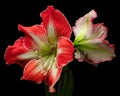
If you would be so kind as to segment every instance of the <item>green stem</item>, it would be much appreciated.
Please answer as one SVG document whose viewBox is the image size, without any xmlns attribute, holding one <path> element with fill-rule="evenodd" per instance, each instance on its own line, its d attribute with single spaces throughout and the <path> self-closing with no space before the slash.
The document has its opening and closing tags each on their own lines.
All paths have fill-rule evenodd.
<svg viewBox="0 0 120 96">
<path fill-rule="evenodd" d="M 61 75 L 58 85 L 57 94 L 57 96 L 72 96 L 73 89 L 74 81 L 73 83 L 74 79 L 73 81 L 73 75 L 71 69 L 65 68 L 68 70 L 64 70 Z"/>
</svg>

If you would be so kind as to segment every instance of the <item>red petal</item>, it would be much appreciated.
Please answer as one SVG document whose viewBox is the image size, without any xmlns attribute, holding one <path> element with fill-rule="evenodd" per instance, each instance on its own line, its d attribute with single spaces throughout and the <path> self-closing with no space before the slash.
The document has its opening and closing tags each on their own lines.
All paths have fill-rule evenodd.
<svg viewBox="0 0 120 96">
<path fill-rule="evenodd" d="M 34 60 L 36 59 L 32 60 L 29 62 L 27 64 L 24 69 L 24 71 L 23 75 L 21 79 L 24 80 L 29 80 L 33 81 L 37 83 L 41 83 L 43 80 L 45 76 L 44 70 L 44 66 L 43 68 L 41 60 Z"/>
<path fill-rule="evenodd" d="M 12 64 L 16 63 L 20 65 L 20 66 L 24 66 L 30 59 L 31 58 L 26 58 L 22 57 L 22 54 L 24 54 L 32 51 L 33 49 L 33 51 L 37 49 L 38 46 L 35 44 L 29 36 L 25 36 L 27 37 L 22 37 L 15 41 L 14 45 L 10 46 L 8 46 L 5 52 L 4 57 L 4 58 L 6 62 L 6 64 Z"/>
<path fill-rule="evenodd" d="M 57 65 L 60 66 L 64 66 L 73 60 L 73 58 L 74 48 L 72 43 L 69 38 L 64 37 L 60 37 L 58 41 L 58 45 L 57 56 Z"/>
<path fill-rule="evenodd" d="M 37 44 L 36 44 L 27 34 L 24 38 L 23 44 L 26 48 L 31 49 L 38 49 L 39 48 Z"/>
<path fill-rule="evenodd" d="M 32 38 L 34 42 L 37 42 L 35 43 L 39 45 L 39 42 L 43 41 L 44 42 L 48 41 L 47 34 L 45 28 L 44 29 L 43 25 L 34 25 L 30 27 L 25 27 L 19 24 L 18 27 L 19 30 L 22 31 Z"/>
<path fill-rule="evenodd" d="M 4 58 L 6 62 L 6 64 L 9 64 L 20 63 L 22 67 L 23 64 L 24 66 L 23 62 L 19 62 L 19 59 L 18 61 L 17 56 L 24 53 L 29 51 L 29 50 L 24 44 L 24 42 L 25 38 L 23 37 L 17 40 L 16 41 L 13 46 L 8 46 L 5 52 L 4 57 Z M 24 62 L 25 62 L 25 61 L 24 60 Z"/>
<path fill-rule="evenodd" d="M 52 6 L 48 6 L 46 10 L 45 10 L 39 15 L 41 16 L 43 21 L 43 24 L 47 30 L 48 28 L 52 23 L 54 28 L 55 33 L 58 37 L 61 36 L 70 37 L 71 33 L 71 28 L 68 21 L 67 20 L 63 14 L 58 10 L 54 9 L 54 7 Z"/>
<path fill-rule="evenodd" d="M 58 80 L 61 74 L 62 70 L 62 68 L 61 67 L 57 68 L 56 64 L 53 64 L 47 75 L 45 80 L 47 84 L 49 87 L 49 92 L 51 92 L 51 93 L 55 92 L 54 86 Z"/>
</svg>

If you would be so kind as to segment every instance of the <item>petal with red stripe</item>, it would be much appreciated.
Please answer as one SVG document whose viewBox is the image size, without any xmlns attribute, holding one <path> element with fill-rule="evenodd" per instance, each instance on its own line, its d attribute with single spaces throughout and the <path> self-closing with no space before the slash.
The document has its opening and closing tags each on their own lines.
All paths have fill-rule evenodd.
<svg viewBox="0 0 120 96">
<path fill-rule="evenodd" d="M 49 92 L 51 92 L 51 93 L 55 92 L 55 90 L 54 86 L 60 77 L 62 71 L 62 67 L 59 67 L 59 69 L 56 65 L 56 62 L 54 62 L 51 67 L 45 79 L 46 84 L 49 86 Z"/>
<path fill-rule="evenodd" d="M 24 37 L 19 38 L 21 39 L 16 40 L 16 41 L 13 46 L 8 46 L 6 50 L 5 51 L 4 58 L 6 62 L 6 64 L 12 64 L 16 63 L 20 65 L 20 66 L 24 66 L 27 61 L 33 58 L 36 58 L 37 54 L 33 51 L 31 49 L 33 48 L 34 44 L 30 38 Z M 29 42 L 26 42 L 26 40 L 28 40 L 29 38 Z M 27 55 L 25 56 L 26 53 L 30 55 L 29 56 Z M 24 54 L 24 56 L 20 56 L 23 54 Z"/>
<path fill-rule="evenodd" d="M 64 37 L 60 37 L 58 41 L 58 45 L 57 54 L 57 58 L 56 56 L 57 60 L 57 65 L 58 67 L 67 65 L 67 64 L 73 60 L 73 57 L 74 49 L 72 41 L 69 40 L 71 39 Z"/>
<path fill-rule="evenodd" d="M 48 33 L 48 36 L 49 40 L 52 40 L 52 38 L 56 39 L 61 36 L 70 37 L 71 33 L 71 28 L 68 21 L 67 20 L 63 14 L 64 13 L 62 13 L 58 10 L 53 8 L 55 7 L 51 6 L 48 6 L 47 9 L 42 12 L 41 12 L 40 16 L 41 16 L 43 21 L 43 25 L 44 25 Z"/>
<path fill-rule="evenodd" d="M 21 79 L 24 80 L 28 80 L 33 81 L 37 83 L 41 83 L 44 79 L 47 73 L 44 69 L 43 63 L 40 59 L 38 60 L 32 59 L 34 60 L 29 61 L 26 66 L 25 66 L 23 75 Z"/>
<path fill-rule="evenodd" d="M 23 32 L 27 35 L 30 36 L 37 45 L 40 46 L 44 45 L 44 43 L 48 42 L 48 39 L 46 31 L 43 25 L 34 25 L 30 27 L 26 27 L 19 24 L 18 27 L 19 30 Z"/>
</svg>

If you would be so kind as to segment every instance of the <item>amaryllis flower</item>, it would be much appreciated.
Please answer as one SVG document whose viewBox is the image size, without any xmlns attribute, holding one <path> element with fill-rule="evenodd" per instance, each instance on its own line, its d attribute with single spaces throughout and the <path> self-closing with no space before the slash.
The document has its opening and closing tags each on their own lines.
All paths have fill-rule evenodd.
<svg viewBox="0 0 120 96">
<path fill-rule="evenodd" d="M 113 59 L 111 58 L 115 57 L 114 50 L 114 45 L 112 44 L 108 44 L 110 43 L 106 40 L 105 39 L 107 35 L 107 31 L 108 31 L 106 27 L 105 27 L 103 23 L 93 24 L 93 19 L 97 17 L 97 15 L 95 11 L 93 10 L 92 9 L 89 13 L 82 17 L 77 20 L 75 26 L 73 27 L 73 31 L 75 36 L 74 45 L 76 49 L 75 56 L 76 59 L 78 59 L 78 61 L 86 61 L 90 63 L 95 65 L 101 62 L 107 61 Z"/>
<path fill-rule="evenodd" d="M 18 27 L 19 30 L 25 33 L 25 37 L 22 37 L 15 41 L 14 45 L 10 46 L 8 46 L 5 52 L 4 57 L 7 64 L 14 64 L 16 63 L 23 67 L 24 67 L 24 71 L 23 75 L 21 79 L 35 81 L 33 82 L 40 83 L 43 81 L 49 86 L 49 92 L 53 92 L 55 91 L 54 86 L 56 82 L 57 82 L 59 78 L 63 67 L 67 65 L 69 62 L 73 60 L 73 56 L 74 48 L 72 42 L 70 41 L 71 29 L 71 28 L 67 20 L 63 14 L 58 10 L 54 9 L 54 7 L 52 6 L 48 6 L 46 10 L 43 11 L 40 15 L 42 18 L 42 22 L 41 24 L 35 25 L 28 27 L 26 25 L 26 27 L 19 24 Z"/>
</svg>

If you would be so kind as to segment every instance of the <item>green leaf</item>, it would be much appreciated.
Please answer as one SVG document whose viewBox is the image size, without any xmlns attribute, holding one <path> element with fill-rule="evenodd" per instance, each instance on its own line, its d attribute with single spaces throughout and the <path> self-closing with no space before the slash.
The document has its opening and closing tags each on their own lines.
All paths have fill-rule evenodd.
<svg viewBox="0 0 120 96">
<path fill-rule="evenodd" d="M 72 96 L 73 89 L 74 81 L 73 83 L 74 79 L 73 81 L 73 75 L 71 69 L 70 69 L 63 71 L 61 75 L 60 79 L 58 83 L 57 96 Z"/>
</svg>

